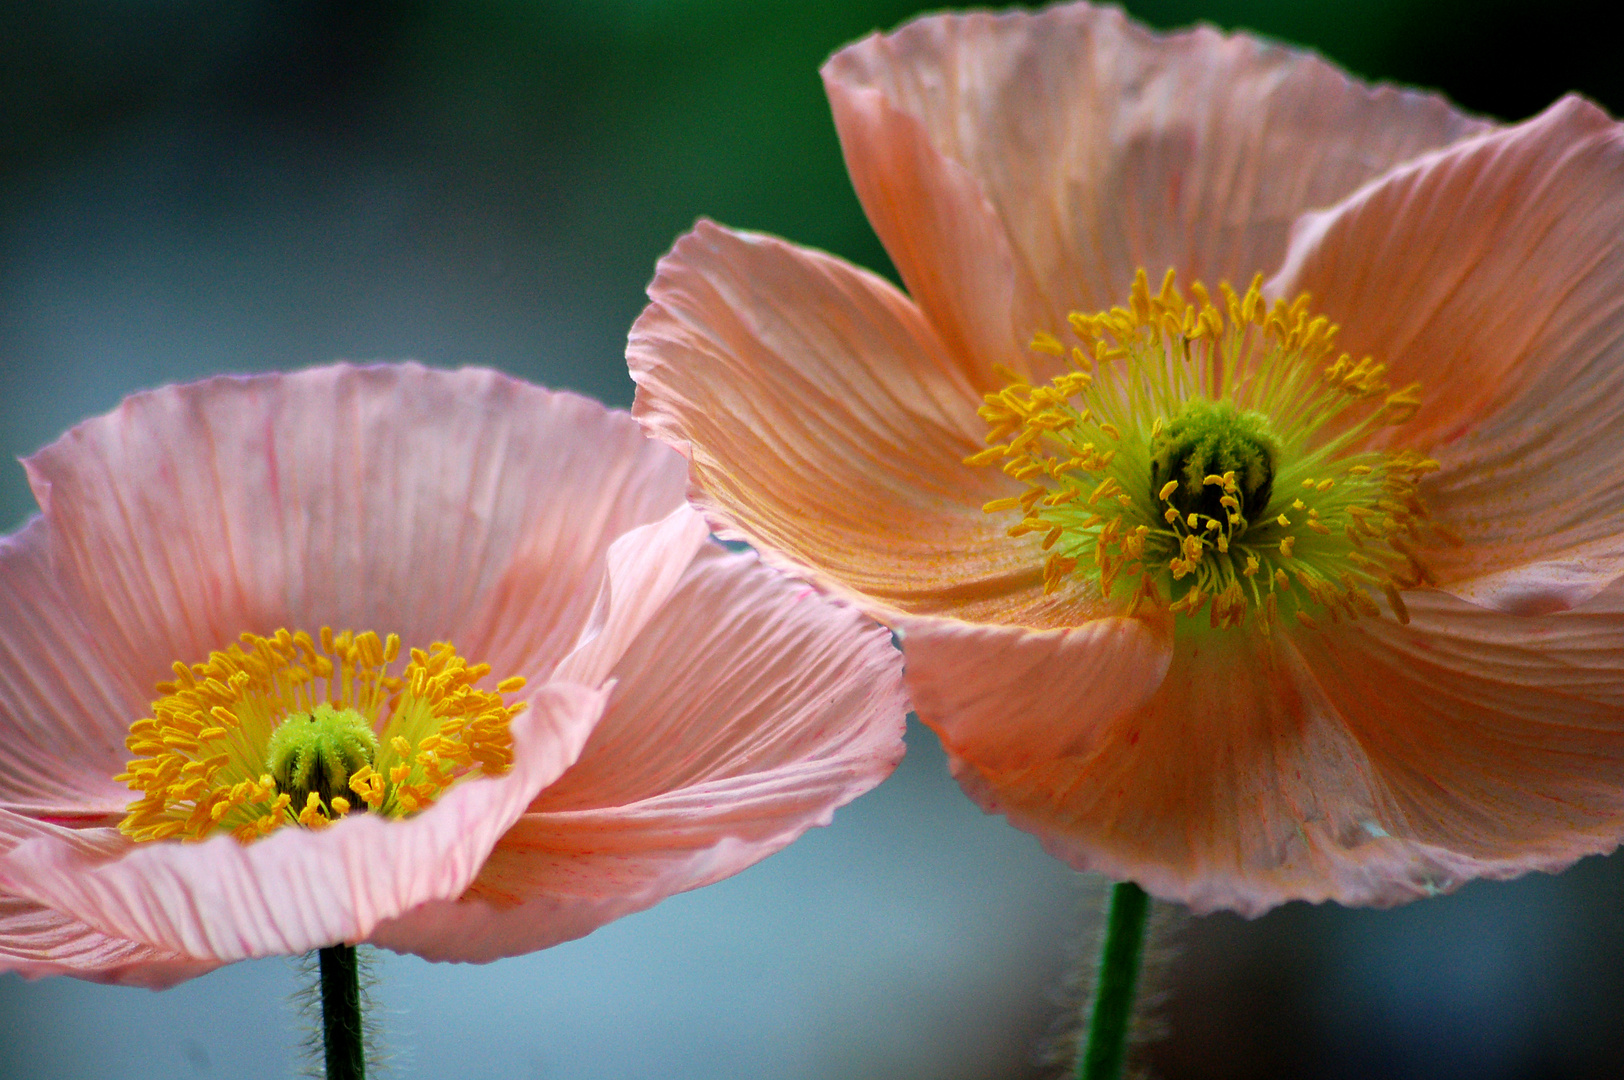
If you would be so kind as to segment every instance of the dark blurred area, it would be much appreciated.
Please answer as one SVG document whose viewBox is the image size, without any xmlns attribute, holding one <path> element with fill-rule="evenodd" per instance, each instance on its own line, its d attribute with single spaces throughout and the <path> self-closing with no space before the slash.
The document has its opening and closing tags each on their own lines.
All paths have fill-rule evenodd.
<svg viewBox="0 0 1624 1080">
<path fill-rule="evenodd" d="M 634 0 L 330 4 L 182 0 L 16 0 L 0 5 L 0 452 L 23 455 L 133 390 L 210 373 L 298 367 L 345 357 L 488 365 L 625 406 L 632 400 L 621 352 L 656 259 L 699 215 L 784 236 L 890 272 L 847 181 L 816 67 L 840 43 L 914 15 L 918 5 L 884 0 Z M 542 955 L 471 970 L 387 958 L 384 993 L 415 1051 L 395 1061 L 395 1075 L 761 1077 L 1037 1077 L 1031 1047 L 1054 1016 L 1067 935 L 1090 895 L 1028 838 L 974 812 L 952 786 L 931 735 L 918 729 L 899 777 L 787 852 L 736 878 Z M 1253 922 L 1222 916 L 1188 922 L 1167 978 L 1169 1036 L 1143 1056 L 1159 1077 L 1564 1080 L 1624 1077 L 1624 862 L 1617 857 L 1380 913 L 1295 904 Z M 1624 61 L 1591 4 L 1484 0 L 1144 0 L 1128 10 L 1159 27 L 1205 20 L 1311 46 L 1359 75 L 1440 88 L 1465 108 L 1519 120 L 1572 89 L 1624 110 Z M 297 1037 L 278 1002 L 291 976 L 274 962 L 238 966 L 164 995 L 0 977 L 0 1076 L 286 1075 L 282 1047 Z M 0 469 L 0 531 L 21 523 L 34 507 L 20 468 Z M 218 1037 L 201 1032 L 254 1022 L 226 1013 L 262 1000 L 268 1030 Z"/>
</svg>

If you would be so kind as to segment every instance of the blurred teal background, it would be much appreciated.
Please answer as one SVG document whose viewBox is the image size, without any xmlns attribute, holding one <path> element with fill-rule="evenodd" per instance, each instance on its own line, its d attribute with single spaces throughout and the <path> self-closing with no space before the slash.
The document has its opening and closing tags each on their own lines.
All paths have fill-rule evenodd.
<svg viewBox="0 0 1624 1080">
<path fill-rule="evenodd" d="M 65 0 L 0 5 L 0 452 L 21 456 L 133 390 L 214 372 L 297 367 L 342 358 L 487 365 L 629 405 L 623 342 L 657 258 L 698 215 L 781 234 L 890 272 L 848 184 L 815 69 L 842 42 L 916 14 L 917 5 L 879 0 L 598 0 L 594 2 L 212 3 L 201 0 Z M 1008 1079 L 1048 1075 L 1032 1049 L 1057 1017 L 1067 951 L 1097 902 L 1097 887 L 1044 856 L 1030 838 L 974 811 L 950 781 L 932 735 L 916 727 L 899 775 L 790 849 L 745 873 L 550 951 L 485 967 L 438 966 L 382 953 L 378 998 L 395 1077 Z M 1383 913 L 1292 905 L 1254 922 L 1220 916 L 1187 924 L 1166 978 L 1168 1036 L 1144 1055 L 1162 1078 L 1615 1078 L 1624 1075 L 1624 862 L 1614 858 Z M 1624 110 L 1624 64 L 1587 4 L 1449 0 L 1148 0 L 1128 10 L 1162 27 L 1203 19 L 1310 45 L 1361 75 L 1440 87 L 1468 109 L 1521 119 L 1572 88 Z M 296 1069 L 291 965 L 273 960 L 233 966 L 165 994 L 0 976 L 0 1077 L 283 1077 Z M 19 467 L 0 468 L 0 529 L 20 524 L 34 508 Z"/>
</svg>

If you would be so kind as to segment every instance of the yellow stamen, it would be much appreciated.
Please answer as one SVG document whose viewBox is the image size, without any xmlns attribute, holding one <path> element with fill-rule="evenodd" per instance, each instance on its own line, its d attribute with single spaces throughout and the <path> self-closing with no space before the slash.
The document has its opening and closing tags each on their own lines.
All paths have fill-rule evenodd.
<svg viewBox="0 0 1624 1080">
<path fill-rule="evenodd" d="M 1374 594 L 1384 593 L 1395 617 L 1407 618 L 1399 592 L 1433 580 L 1422 551 L 1433 535 L 1449 543 L 1453 533 L 1431 521 L 1418 484 L 1438 463 L 1408 450 L 1363 450 L 1377 428 L 1406 421 L 1420 406 L 1419 386 L 1390 387 L 1385 364 L 1336 350 L 1339 327 L 1311 311 L 1309 297 L 1267 300 L 1258 274 L 1241 293 L 1222 281 L 1215 294 L 1196 281 L 1184 293 L 1170 271 L 1154 294 L 1142 269 L 1121 307 L 1067 317 L 1076 346 L 1047 331 L 1034 335 L 1033 349 L 1071 364 L 1071 369 L 1038 386 L 1006 370 L 1006 387 L 985 396 L 980 414 L 988 423 L 987 448 L 964 459 L 972 467 L 998 466 L 1025 490 L 984 504 L 988 513 L 1021 512 L 1008 534 L 1042 552 L 1045 590 L 1056 590 L 1069 575 L 1090 579 L 1101 596 L 1130 609 L 1165 594 L 1176 612 L 1193 615 L 1210 604 L 1207 623 L 1217 629 L 1290 616 L 1303 626 L 1380 613 Z"/>
<path fill-rule="evenodd" d="M 140 793 L 119 828 L 134 840 L 199 839 L 226 830 L 246 844 L 290 823 L 317 830 L 360 808 L 394 817 L 425 807 L 452 784 L 473 774 L 500 774 L 512 764 L 510 721 L 524 706 L 506 704 L 502 696 L 523 688 L 522 677 L 499 681 L 494 692 L 476 688 L 491 673 L 488 664 L 469 665 L 448 642 L 412 650 L 403 671 L 390 673 L 402 650 L 398 636 L 333 631 L 324 626 L 317 637 L 284 629 L 266 637 L 249 634 L 198 664 L 173 664 L 174 681 L 159 684 L 152 716 L 132 723 L 127 745 L 136 756 L 116 779 Z M 284 776 L 296 791 L 282 790 L 271 774 L 267 755 L 273 732 L 295 721 L 313 732 L 342 731 L 344 722 L 365 726 L 337 752 L 326 733 L 309 744 L 324 764 L 293 769 Z M 375 747 L 366 727 L 380 736 Z M 356 796 L 355 802 L 327 784 Z"/>
</svg>

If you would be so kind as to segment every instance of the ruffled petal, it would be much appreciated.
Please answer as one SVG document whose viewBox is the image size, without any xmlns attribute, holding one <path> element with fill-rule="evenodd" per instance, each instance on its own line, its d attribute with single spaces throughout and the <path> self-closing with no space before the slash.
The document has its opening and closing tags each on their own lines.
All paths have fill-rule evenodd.
<svg viewBox="0 0 1624 1080">
<path fill-rule="evenodd" d="M 163 988 L 205 973 L 218 965 L 213 961 L 201 961 L 158 947 L 105 934 L 69 916 L 23 898 L 0 894 L 0 971 L 13 971 L 30 979 L 52 975 L 69 975 L 97 982 Z M 113 828 L 88 826 L 69 827 L 0 808 L 0 852 L 9 852 L 25 841 L 43 837 L 56 840 L 86 859 L 97 860 L 115 858 L 128 850 L 129 842 Z"/>
<path fill-rule="evenodd" d="M 27 978 L 68 975 L 96 982 L 161 989 L 212 971 L 216 963 L 196 960 L 148 945 L 105 935 L 56 911 L 18 898 L 0 896 L 0 971 L 13 971 Z"/>
<path fill-rule="evenodd" d="M 1021 489 L 996 469 L 966 467 L 962 458 L 981 449 L 985 425 L 975 414 L 981 397 L 909 301 L 884 281 L 826 255 L 702 222 L 662 260 L 649 291 L 652 302 L 633 327 L 627 359 L 639 389 L 634 414 L 652 434 L 674 446 L 691 461 L 691 497 L 723 537 L 747 540 L 779 564 L 843 593 L 873 612 L 953 612 L 964 617 L 1046 623 L 1077 621 L 1075 596 L 1043 597 L 1038 539 L 1010 540 L 1003 520 L 981 512 L 984 502 Z"/>
<path fill-rule="evenodd" d="M 1624 570 L 1624 330 L 1624 128 L 1588 102 L 1570 96 L 1524 124 L 1464 143 L 1396 171 L 1327 212 L 1304 219 L 1274 288 L 1284 294 L 1309 289 L 1323 313 L 1343 325 L 1341 345 L 1356 355 L 1370 353 L 1390 365 L 1393 385 L 1423 384 L 1422 410 L 1390 437 L 1434 456 L 1443 467 L 1423 489 L 1430 509 L 1466 541 L 1435 552 L 1429 561 L 1447 589 L 1481 604 L 1526 613 L 1561 610 L 1593 595 Z"/>
<path fill-rule="evenodd" d="M 1611 851 L 1624 834 L 1624 584 L 1618 581 L 1580 608 L 1540 617 L 1520 617 L 1482 608 L 1441 592 L 1419 593 L 1407 601 L 1412 620 L 1407 628 L 1383 619 L 1360 622 L 1358 633 L 1303 637 L 1298 649 L 1364 749 L 1386 795 L 1386 831 L 1455 853 L 1489 869 L 1472 869 L 1465 876 L 1510 876 L 1531 869 L 1559 870 L 1583 855 Z M 1445 889 L 1460 883 L 1458 879 L 1432 884 Z"/>
<path fill-rule="evenodd" d="M 17 534 L 0 539 L 0 808 L 47 818 L 98 820 L 108 814 L 121 814 L 132 794 L 110 778 L 122 771 L 128 755 L 123 744 L 131 723 L 145 715 L 148 703 L 130 679 L 121 679 L 103 664 L 95 641 L 60 591 L 50 570 L 48 525 L 38 517 Z"/>
<path fill-rule="evenodd" d="M 722 555 L 712 549 L 702 556 L 617 666 L 615 698 L 575 767 L 541 795 L 498 845 L 468 895 L 458 902 L 428 905 L 381 929 L 374 940 L 435 959 L 486 960 L 557 944 L 677 892 L 719 880 L 778 850 L 889 775 L 901 757 L 906 700 L 901 685 L 901 660 L 885 632 L 852 611 L 760 566 L 752 554 Z"/>
<path fill-rule="evenodd" d="M 1181 639 L 1171 668 L 1154 699 L 1110 722 L 1080 753 L 1008 765 L 950 747 L 959 781 L 983 807 L 1036 834 L 1050 851 L 1079 868 L 1138 881 L 1158 896 L 1186 903 L 1199 912 L 1225 908 L 1253 915 L 1291 899 L 1384 905 L 1455 888 L 1469 879 L 1560 869 L 1584 855 L 1613 849 L 1624 831 L 1624 587 L 1615 586 L 1581 610 L 1525 619 L 1477 607 L 1438 592 L 1412 594 L 1408 627 L 1380 619 L 1264 638 L 1234 632 Z"/>
<path fill-rule="evenodd" d="M 866 210 L 911 293 L 951 344 L 970 342 L 984 364 L 1021 349 L 1035 331 L 1061 331 L 1067 311 L 1100 309 L 1123 301 L 1136 268 L 1240 282 L 1279 265 L 1291 223 L 1303 210 L 1331 204 L 1392 166 L 1489 126 L 1454 110 L 1439 96 L 1356 82 L 1316 56 L 1203 26 L 1163 36 L 1135 26 L 1117 9 L 1078 3 L 1037 12 L 930 16 L 836 52 L 823 71 L 850 171 Z M 1013 257 L 1013 305 L 1000 310 L 1005 287 L 992 280 Z M 991 228 L 965 173 L 1003 227 Z"/>
<path fill-rule="evenodd" d="M 638 527 L 622 535 L 610 546 L 598 605 L 579 644 L 551 673 L 554 680 L 594 686 L 601 684 L 651 617 L 661 608 L 710 536 L 703 516 L 684 504 L 656 523 Z"/>
<path fill-rule="evenodd" d="M 478 873 L 491 848 L 540 790 L 574 762 L 605 705 L 605 692 L 554 684 L 530 696 L 531 707 L 512 721 L 515 765 L 502 776 L 457 783 L 424 813 L 398 822 L 366 814 L 353 815 L 318 833 L 289 827 L 246 847 L 227 835 L 198 844 L 128 844 L 114 857 L 93 848 L 89 831 L 38 836 L 0 856 L 0 891 L 48 907 L 107 935 L 145 944 L 195 960 L 227 962 L 255 956 L 303 952 L 339 942 L 363 940 L 380 921 L 431 900 L 460 895 Z"/>
<path fill-rule="evenodd" d="M 661 518 L 682 502 L 682 462 L 641 437 L 631 421 L 577 396 L 544 391 L 490 371 L 443 372 L 405 365 L 358 369 L 344 365 L 285 375 L 217 379 L 132 396 L 116 411 L 80 425 L 27 461 L 31 482 L 52 527 L 53 563 L 112 661 L 149 686 L 176 660 L 200 660 L 248 631 L 334 626 L 397 632 L 410 643 L 449 639 L 465 654 L 508 671 L 520 660 L 544 657 L 546 671 L 574 645 L 597 595 L 606 549 L 626 529 Z"/>
<path fill-rule="evenodd" d="M 1172 660 L 1172 619 L 1164 612 L 1154 619 L 1115 617 L 1092 620 L 1075 628 L 1035 630 L 1017 626 L 976 625 L 948 619 L 909 619 L 899 627 L 905 656 L 907 684 L 920 719 L 936 731 L 950 752 L 989 766 L 1013 768 L 1061 755 L 1086 755 L 1117 719 L 1145 704 L 1157 692 Z"/>
<path fill-rule="evenodd" d="M 911 297 L 926 314 L 948 350 L 961 361 L 970 382 L 980 390 L 996 390 L 1002 385 L 991 365 L 1001 362 L 1023 372 L 1028 370 L 1026 343 L 1014 321 L 1015 278 L 1014 260 L 1002 221 L 971 172 L 935 149 L 922 122 L 895 106 L 880 90 L 838 82 L 825 67 L 825 83 L 851 178 L 869 219 L 901 275 Z"/>
</svg>

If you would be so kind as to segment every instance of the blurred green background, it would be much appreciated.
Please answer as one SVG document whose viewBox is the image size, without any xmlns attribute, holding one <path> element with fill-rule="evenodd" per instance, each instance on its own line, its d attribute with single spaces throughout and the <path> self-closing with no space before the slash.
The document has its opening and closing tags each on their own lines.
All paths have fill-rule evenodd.
<svg viewBox="0 0 1624 1080">
<path fill-rule="evenodd" d="M 816 68 L 842 42 L 911 17 L 917 5 L 879 0 L 598 0 L 594 2 L 210 3 L 199 0 L 65 0 L 0 5 L 0 452 L 24 455 L 132 390 L 213 372 L 290 368 L 342 358 L 487 365 L 629 405 L 623 343 L 656 259 L 699 215 L 788 237 L 890 272 L 847 182 Z M 383 990 L 396 1076 L 958 1078 L 1042 1076 L 1031 1048 L 1057 1016 L 1068 945 L 1095 896 L 1025 836 L 975 812 L 950 783 L 932 735 L 915 729 L 899 776 L 800 844 L 745 874 L 541 955 L 468 970 L 385 957 Z M 1186 925 L 1166 976 L 1168 1036 L 1144 1055 L 1162 1077 L 1614 1078 L 1624 1074 L 1624 865 L 1616 858 L 1382 913 L 1294 905 L 1252 923 L 1222 916 Z M 1465 108 L 1517 120 L 1574 88 L 1624 110 L 1624 62 L 1589 4 L 1460 0 L 1146 0 L 1128 11 L 1160 27 L 1205 20 L 1309 45 L 1360 75 L 1441 88 Z M 0 1076 L 284 1076 L 292 1069 L 288 966 L 270 960 L 231 968 L 165 994 L 0 977 Z M 0 469 L 0 527 L 19 525 L 34 508 L 19 467 Z"/>
</svg>

